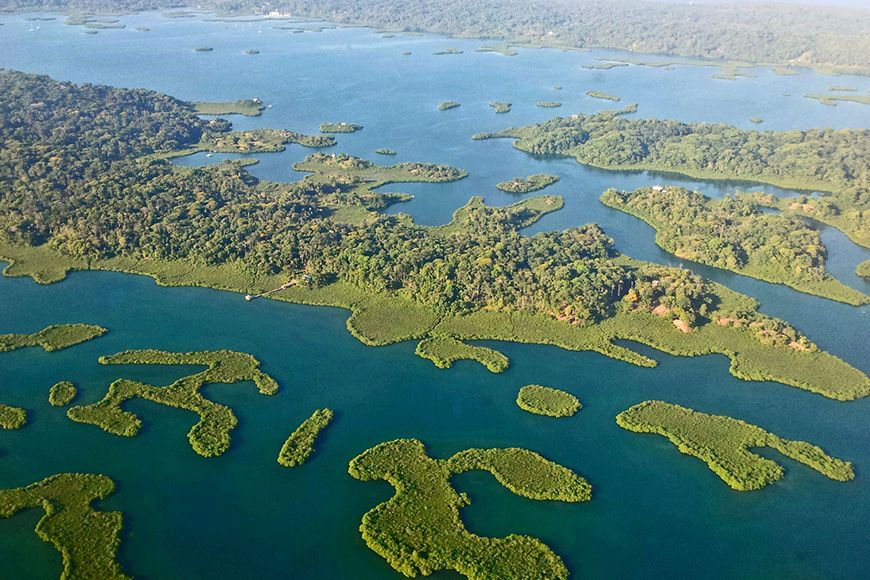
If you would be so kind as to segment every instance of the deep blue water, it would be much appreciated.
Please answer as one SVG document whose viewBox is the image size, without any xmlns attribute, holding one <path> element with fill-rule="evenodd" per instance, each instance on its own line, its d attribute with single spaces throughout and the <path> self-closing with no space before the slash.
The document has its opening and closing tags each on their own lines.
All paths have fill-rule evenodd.
<svg viewBox="0 0 870 580">
<path fill-rule="evenodd" d="M 121 558 L 126 572 L 141 578 L 269 577 L 389 578 L 397 575 L 364 544 L 357 529 L 362 514 L 392 494 L 385 482 L 360 483 L 346 474 L 348 460 L 374 444 L 398 437 L 418 437 L 437 458 L 471 447 L 526 446 L 585 475 L 595 488 L 592 502 L 570 506 L 513 497 L 486 474 L 466 474 L 454 480 L 474 501 L 462 514 L 469 530 L 486 535 L 525 533 L 539 537 L 561 555 L 576 577 L 859 578 L 870 576 L 870 561 L 863 556 L 870 533 L 868 400 L 843 404 L 775 383 L 739 381 L 730 375 L 725 357 L 676 358 L 643 348 L 661 364 L 646 370 L 590 353 L 577 353 L 544 346 L 496 344 L 513 362 L 502 376 L 467 361 L 444 371 L 413 355 L 413 342 L 370 349 L 346 333 L 344 311 L 261 301 L 246 303 L 236 294 L 189 288 L 159 288 L 148 278 L 109 273 L 76 273 L 59 285 L 39 286 L 28 280 L 0 278 L 0 332 L 31 332 L 55 322 L 91 322 L 111 329 L 104 338 L 55 354 L 29 349 L 1 355 L 1 401 L 28 408 L 30 422 L 24 429 L 0 433 L 0 488 L 18 486 L 64 470 L 106 473 L 118 483 L 118 491 L 100 506 L 124 512 Z M 546 170 L 562 179 L 546 192 L 563 194 L 567 205 L 529 228 L 529 233 L 597 222 L 615 239 L 618 249 L 636 258 L 675 264 L 680 261 L 655 246 L 653 230 L 638 220 L 602 206 L 597 198 L 604 189 L 674 182 L 717 197 L 743 188 L 786 194 L 777 188 L 584 168 L 571 160 L 537 160 L 512 148 L 508 141 L 473 142 L 471 134 L 637 102 L 640 116 L 726 122 L 747 128 L 756 114 L 768 129 L 870 126 L 870 107 L 844 103 L 833 109 L 801 96 L 837 84 L 870 91 L 870 77 L 825 77 L 808 71 L 789 77 L 754 68 L 755 77 L 728 81 L 709 78 L 715 68 L 678 66 L 671 70 L 633 66 L 593 72 L 580 66 L 617 53 L 522 50 L 513 58 L 473 51 L 486 42 L 400 35 L 388 40 L 370 29 L 335 29 L 297 34 L 272 28 L 286 23 L 220 23 L 147 14 L 122 18 L 128 28 L 89 35 L 58 20 L 34 24 L 17 15 L 0 17 L 0 65 L 69 80 L 151 88 L 190 100 L 225 100 L 257 96 L 273 107 L 257 118 L 233 118 L 236 128 L 277 127 L 314 133 L 324 120 L 363 123 L 360 133 L 339 136 L 337 149 L 375 160 L 442 162 L 469 170 L 469 178 L 452 184 L 394 184 L 387 189 L 415 194 L 414 201 L 392 207 L 425 224 L 441 224 L 473 194 L 494 205 L 523 199 L 494 189 L 497 181 Z M 180 375 L 178 368 L 102 367 L 96 357 L 130 348 L 182 350 L 229 348 L 253 353 L 283 386 L 280 394 L 265 398 L 248 383 L 207 387 L 206 395 L 232 406 L 240 420 L 230 451 L 216 460 L 197 457 L 185 440 L 193 416 L 139 401 L 129 405 L 146 423 L 138 438 L 121 439 L 70 421 L 45 402 L 50 384 L 66 378 L 80 384 L 80 403 L 99 400 L 112 379 L 130 377 L 164 385 Z M 784 437 L 807 440 L 856 463 L 856 481 L 839 484 L 785 458 L 786 478 L 761 492 L 734 493 L 700 461 L 681 455 L 664 439 L 625 432 L 614 424 L 616 413 L 651 397 L 746 420 Z M 758 299 L 764 311 L 791 321 L 826 349 L 870 373 L 870 309 L 851 307 L 719 270 L 691 264 L 699 272 Z M 60 556 L 31 532 L 39 515 L 32 511 L 0 522 L 0 577 L 53 578 L 60 571 Z M 283 440 L 314 408 L 333 407 L 337 415 L 308 465 L 288 471 L 274 461 Z M 524 413 L 513 404 L 518 388 L 533 382 L 563 388 L 580 397 L 584 409 L 573 419 L 550 420 Z M 854 266 L 870 255 L 834 229 L 823 228 L 830 269 L 841 281 L 868 292 L 870 287 L 854 275 Z M 284 153 L 261 155 L 252 172 L 263 179 L 296 180 L 290 165 L 310 152 L 293 145 Z M 592 88 L 621 96 L 618 105 L 584 96 Z M 501 116 L 486 105 L 490 100 L 509 100 L 514 110 Z M 561 110 L 537 109 L 538 100 L 562 100 Z M 463 103 L 457 110 L 436 111 L 444 99 Z M 395 159 L 373 155 L 377 147 L 396 149 Z M 465 50 L 461 55 L 433 56 L 449 46 Z M 217 162 L 200 154 L 180 163 Z M 215 47 L 211 53 L 192 52 L 195 46 Z"/>
</svg>

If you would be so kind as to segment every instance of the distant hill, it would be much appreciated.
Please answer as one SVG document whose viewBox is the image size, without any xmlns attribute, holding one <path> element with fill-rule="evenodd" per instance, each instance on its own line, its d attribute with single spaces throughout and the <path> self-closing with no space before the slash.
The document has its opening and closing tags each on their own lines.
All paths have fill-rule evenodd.
<svg viewBox="0 0 870 580">
<path fill-rule="evenodd" d="M 861 74 L 870 74 L 870 9 L 831 7 L 832 3 L 852 0 L 805 0 L 825 3 L 829 6 L 809 6 L 805 4 L 701 3 L 640 2 L 632 0 L 411 0 L 245 0 L 203 0 L 195 3 L 196 9 L 211 9 L 235 13 L 265 13 L 276 11 L 346 23 L 401 30 L 434 32 L 465 37 L 493 38 L 534 44 L 608 48 L 691 57 L 747 61 L 757 63 L 805 65 Z M 45 9 L 111 11 L 159 9 L 185 6 L 176 0 L 6 0 L 6 10 Z"/>
</svg>

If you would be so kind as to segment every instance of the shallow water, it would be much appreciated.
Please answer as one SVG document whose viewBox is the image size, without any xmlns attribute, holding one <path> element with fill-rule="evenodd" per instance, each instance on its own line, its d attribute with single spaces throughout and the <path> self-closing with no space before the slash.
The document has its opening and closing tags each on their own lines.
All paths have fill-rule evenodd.
<svg viewBox="0 0 870 580">
<path fill-rule="evenodd" d="M 100 272 L 74 274 L 61 284 L 41 287 L 26 279 L 0 278 L 0 332 L 29 332 L 59 322 L 93 322 L 111 329 L 107 336 L 56 354 L 29 349 L 1 355 L 2 402 L 28 408 L 29 424 L 22 430 L 0 433 L 0 488 L 18 486 L 61 471 L 105 472 L 119 488 L 102 506 L 124 512 L 121 558 L 126 571 L 138 577 L 397 577 L 386 563 L 365 547 L 357 529 L 362 514 L 392 494 L 384 482 L 358 482 L 346 474 L 348 460 L 372 445 L 398 437 L 420 437 L 433 456 L 444 457 L 468 447 L 523 446 L 575 469 L 594 484 L 594 501 L 572 506 L 513 497 L 486 474 L 465 474 L 454 480 L 474 501 L 462 514 L 469 530 L 486 535 L 525 533 L 539 537 L 560 554 L 577 577 L 866 577 L 870 572 L 865 550 L 870 512 L 868 400 L 842 404 L 775 383 L 739 381 L 730 375 L 725 357 L 677 358 L 639 347 L 661 363 L 655 370 L 638 368 L 594 354 L 530 345 L 492 344 L 511 357 L 512 368 L 498 376 L 469 361 L 444 371 L 413 355 L 413 342 L 370 349 L 346 333 L 346 311 L 261 301 L 246 303 L 236 294 L 191 288 L 159 288 L 148 278 Z M 762 116 L 768 129 L 870 126 L 870 107 L 844 103 L 833 109 L 800 96 L 836 84 L 869 90 L 870 78 L 802 74 L 786 77 L 755 68 L 756 79 L 711 80 L 714 69 L 682 66 L 669 70 L 633 66 L 593 72 L 580 66 L 615 53 L 523 50 L 514 58 L 473 52 L 486 42 L 400 35 L 390 40 L 368 29 L 336 29 L 298 34 L 272 29 L 273 23 L 218 23 L 145 14 L 122 18 L 129 28 L 89 35 L 60 21 L 40 22 L 37 31 L 20 16 L 0 17 L 0 65 L 64 79 L 151 88 L 192 100 L 225 100 L 257 96 L 273 106 L 257 118 L 233 118 L 237 128 L 278 127 L 314 133 L 323 121 L 352 121 L 366 126 L 360 133 L 339 136 L 337 149 L 384 163 L 414 160 L 449 164 L 469 170 L 469 178 L 453 184 L 394 184 L 386 189 L 414 193 L 414 201 L 392 207 L 425 224 L 441 224 L 474 193 L 500 205 L 524 198 L 496 191 L 496 182 L 545 170 L 563 179 L 545 192 L 565 195 L 566 207 L 529 228 L 529 233 L 598 222 L 630 256 L 665 263 L 680 262 L 654 245 L 654 231 L 640 221 L 598 203 L 602 190 L 673 182 L 716 196 L 747 188 L 781 194 L 777 188 L 585 168 L 570 160 L 538 160 L 512 148 L 509 141 L 471 142 L 471 134 L 615 105 L 583 96 L 587 89 L 606 91 L 640 104 L 639 115 L 751 125 L 749 116 Z M 125 440 L 73 422 L 46 403 L 48 388 L 58 380 L 71 379 L 81 387 L 78 402 L 98 401 L 111 381 L 124 376 L 166 385 L 182 374 L 177 368 L 101 367 L 97 356 L 130 348 L 157 348 L 182 351 L 225 348 L 251 352 L 282 385 L 278 396 L 261 396 L 250 383 L 207 387 L 206 395 L 232 406 L 240 420 L 228 454 L 205 460 L 191 450 L 185 438 L 194 416 L 141 401 L 128 405 L 146 424 L 138 437 Z M 856 464 L 856 481 L 839 484 L 785 458 L 786 478 L 761 492 L 734 493 L 698 460 L 681 455 L 665 440 L 618 429 L 612 417 L 634 403 L 653 398 L 748 420 L 784 437 L 808 440 Z M 765 311 L 792 321 L 823 347 L 870 373 L 870 312 L 712 268 L 690 265 L 699 272 L 757 298 Z M 56 577 L 61 558 L 31 532 L 38 516 L 32 511 L 0 522 L 0 564 L 4 578 Z M 274 461 L 286 436 L 317 407 L 335 408 L 337 418 L 324 434 L 309 465 L 287 471 Z M 563 388 L 578 396 L 585 407 L 574 419 L 552 420 L 523 413 L 513 402 L 520 386 L 533 382 Z M 854 275 L 854 265 L 870 256 L 832 228 L 823 228 L 830 269 L 841 281 L 868 292 L 868 284 Z M 310 151 L 293 145 L 284 153 L 262 155 L 251 171 L 263 179 L 296 180 L 290 166 Z M 513 112 L 498 116 L 487 104 L 491 100 L 513 101 Z M 441 100 L 460 100 L 462 107 L 441 113 L 435 107 Z M 215 163 L 225 157 L 197 155 L 179 163 Z M 537 100 L 562 100 L 561 110 L 537 109 Z M 382 158 L 372 152 L 380 146 L 398 150 L 396 158 Z M 466 51 L 460 55 L 431 55 L 453 45 Z M 195 46 L 213 46 L 211 53 L 193 53 Z"/>
</svg>

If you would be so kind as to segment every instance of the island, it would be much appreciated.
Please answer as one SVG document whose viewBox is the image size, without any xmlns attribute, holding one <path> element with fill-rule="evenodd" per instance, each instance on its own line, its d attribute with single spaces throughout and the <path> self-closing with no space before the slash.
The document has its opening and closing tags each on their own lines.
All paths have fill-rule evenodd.
<svg viewBox="0 0 870 580">
<path fill-rule="evenodd" d="M 840 102 L 848 102 L 867 105 L 870 105 L 870 95 L 843 95 L 807 94 L 806 93 L 805 98 L 816 100 L 825 105 L 835 107 Z"/>
<path fill-rule="evenodd" d="M 194 451 L 205 458 L 219 456 L 229 449 L 231 432 L 239 422 L 230 408 L 205 398 L 200 391 L 207 384 L 230 384 L 245 381 L 253 381 L 261 395 L 274 395 L 278 390 L 278 384 L 272 377 L 259 370 L 259 361 L 249 354 L 225 350 L 184 353 L 177 353 L 154 350 L 131 350 L 108 356 L 100 357 L 99 362 L 106 365 L 131 364 L 144 365 L 204 365 L 206 370 L 180 379 L 167 386 L 154 386 L 131 380 L 120 379 L 112 383 L 102 401 L 84 406 L 74 406 L 67 411 L 67 417 L 76 422 L 95 425 L 114 435 L 134 437 L 141 428 L 142 422 L 136 414 L 121 408 L 126 401 L 139 398 L 170 407 L 186 410 L 198 414 L 200 419 L 188 432 L 188 439 Z"/>
<path fill-rule="evenodd" d="M 544 108 L 558 108 L 562 106 L 562 103 L 557 101 L 538 101 L 536 104 L 537 107 Z"/>
<path fill-rule="evenodd" d="M 667 120 L 626 118 L 625 114 L 637 112 L 634 105 L 620 110 L 552 119 L 540 124 L 475 135 L 476 139 L 513 138 L 518 149 L 534 155 L 574 157 L 579 163 L 603 169 L 660 171 L 676 173 L 699 179 L 721 179 L 749 181 L 826 194 L 781 198 L 766 194 L 756 194 L 757 203 L 788 213 L 806 216 L 839 229 L 855 242 L 870 248 L 870 175 L 862 169 L 870 165 L 870 129 L 821 129 L 785 132 L 745 130 L 723 124 L 689 123 Z"/>
<path fill-rule="evenodd" d="M 49 394 L 49 402 L 52 406 L 59 407 L 66 407 L 77 395 L 77 388 L 71 381 L 60 381 L 51 387 Z"/>
<path fill-rule="evenodd" d="M 277 461 L 280 465 L 290 468 L 302 465 L 314 453 L 314 445 L 321 431 L 325 429 L 333 419 L 335 413 L 330 409 L 318 409 L 296 429 L 287 439 L 280 450 Z"/>
<path fill-rule="evenodd" d="M 438 108 L 440 111 L 444 111 L 456 108 L 462 105 L 458 102 L 452 101 L 447 101 L 439 104 Z"/>
<path fill-rule="evenodd" d="M 427 455 L 423 443 L 415 439 L 398 439 L 377 445 L 351 460 L 348 470 L 351 476 L 362 481 L 385 480 L 396 489 L 396 495 L 365 514 L 360 529 L 366 544 L 389 563 L 395 570 L 406 576 L 427 575 L 439 570 L 453 570 L 469 578 L 567 578 L 568 572 L 561 558 L 540 541 L 532 537 L 513 534 L 505 538 L 492 538 L 476 535 L 466 529 L 460 517 L 460 509 L 471 502 L 468 496 L 455 490 L 451 482 L 452 475 L 472 470 L 489 471 L 499 483 L 517 495 L 532 499 L 577 503 L 591 500 L 591 487 L 585 479 L 566 468 L 525 449 L 470 449 L 445 460 L 432 459 Z"/>
<path fill-rule="evenodd" d="M 858 264 L 856 268 L 856 274 L 866 279 L 870 279 L 870 258 Z"/>
<path fill-rule="evenodd" d="M 358 124 L 343 122 L 337 123 L 324 123 L 320 125 L 320 133 L 353 133 L 362 130 L 363 126 Z"/>
<path fill-rule="evenodd" d="M 46 514 L 39 520 L 35 531 L 39 538 L 52 544 L 62 556 L 63 568 L 60 575 L 61 579 L 96 578 L 111 580 L 125 580 L 130 577 L 124 574 L 116 558 L 120 543 L 120 534 L 122 527 L 122 513 L 98 511 L 91 506 L 96 501 L 104 499 L 115 491 L 114 481 L 104 475 L 73 473 L 61 473 L 24 487 L 0 490 L 0 518 L 8 518 L 28 509 L 42 509 Z"/>
<path fill-rule="evenodd" d="M 552 417 L 569 417 L 574 415 L 583 407 L 578 399 L 569 393 L 561 390 L 539 385 L 526 385 L 519 390 L 516 402 L 521 409 L 534 414 Z"/>
<path fill-rule="evenodd" d="M 265 108 L 265 106 L 260 99 L 256 98 L 226 102 L 197 102 L 193 103 L 194 109 L 197 114 L 210 116 L 225 115 L 259 116 Z"/>
<path fill-rule="evenodd" d="M 516 177 L 512 181 L 501 182 L 496 185 L 497 189 L 510 193 L 527 193 L 537 191 L 545 188 L 559 181 L 560 177 L 547 174 L 533 174 L 526 178 Z"/>
<path fill-rule="evenodd" d="M 494 108 L 496 113 L 504 114 L 510 112 L 512 104 L 508 102 L 493 101 L 489 103 L 490 107 Z"/>
<path fill-rule="evenodd" d="M 210 52 L 214 50 L 212 47 L 195 47 L 197 48 L 193 48 L 194 52 L 198 52 L 202 53 L 206 52 Z"/>
<path fill-rule="evenodd" d="M 387 156 L 394 156 L 398 153 L 394 150 L 385 148 L 379 148 L 375 150 L 376 155 L 377 154 Z"/>
<path fill-rule="evenodd" d="M 29 334 L 0 334 L 0 352 L 6 352 L 27 347 L 40 347 L 47 352 L 52 352 L 68 348 L 75 345 L 83 343 L 103 335 L 108 331 L 104 328 L 96 325 L 84 324 L 59 324 L 46 327 L 37 332 Z"/>
<path fill-rule="evenodd" d="M 450 47 L 444 50 L 434 52 L 433 55 L 454 55 L 463 54 L 463 51 L 459 49 Z"/>
<path fill-rule="evenodd" d="M 758 427 L 727 416 L 710 415 L 662 401 L 645 401 L 619 414 L 615 420 L 619 426 L 630 431 L 662 435 L 671 441 L 681 452 L 701 459 L 724 481 L 732 488 L 738 491 L 758 490 L 781 479 L 784 472 L 780 465 L 753 452 L 755 448 L 769 447 L 788 457 L 813 469 L 833 480 L 844 482 L 854 479 L 852 464 L 829 456 L 820 448 L 807 442 L 783 439 Z"/>
<path fill-rule="evenodd" d="M 870 297 L 839 282 L 825 270 L 826 249 L 821 240 L 819 232 L 803 219 L 794 216 L 764 212 L 752 197 L 741 195 L 714 200 L 685 188 L 656 186 L 623 193 L 613 189 L 602 193 L 601 200 L 605 205 L 638 217 L 656 229 L 656 244 L 678 257 L 725 269 L 770 282 L 784 284 L 799 291 L 855 305 L 870 304 Z"/>
<path fill-rule="evenodd" d="M 548 344 L 571 350 L 588 350 L 632 364 L 652 367 L 655 359 L 631 349 L 636 342 L 673 355 L 691 356 L 718 353 L 730 358 L 730 373 L 745 380 L 775 381 L 842 401 L 870 395 L 870 380 L 863 372 L 822 350 L 790 324 L 759 312 L 757 301 L 680 268 L 647 263 L 620 254 L 607 234 L 595 223 L 527 236 L 520 231 L 563 204 L 558 196 L 539 196 L 505 207 L 490 207 L 473 197 L 446 226 L 419 226 L 408 215 L 380 213 L 379 209 L 410 197 L 372 190 L 383 182 L 459 180 L 466 174 L 459 169 L 423 163 L 404 163 L 385 168 L 349 155 L 315 153 L 296 167 L 311 174 L 292 184 L 256 179 L 240 161 L 185 169 L 171 164 L 166 158 L 219 143 L 250 143 L 248 132 L 234 132 L 227 121 L 201 119 L 182 101 L 150 91 L 56 82 L 47 77 L 2 70 L 0 76 L 0 104 L 28 130 L 14 130 L 22 144 L 0 159 L 0 169 L 10 175 L 29 162 L 25 151 L 49 147 L 60 160 L 27 187 L 15 188 L 0 200 L 0 259 L 7 261 L 6 275 L 32 277 L 40 283 L 57 282 L 74 270 L 110 270 L 151 276 L 163 285 L 202 286 L 296 303 L 341 307 L 350 312 L 346 328 L 365 345 L 381 345 L 440 337 L 461 341 L 488 340 Z M 582 144 L 610 133 L 622 123 L 642 123 L 608 113 L 585 125 L 580 119 L 565 120 L 567 140 L 548 141 L 561 152 L 565 142 Z M 43 112 L 27 106 L 34 93 L 47 104 Z M 118 238 L 117 215 L 125 216 L 125 237 Z M 110 178 L 118 185 L 108 190 L 99 184 Z M 293 134 L 279 133 L 276 148 Z M 213 245 L 213 239 L 232 239 L 232 244 Z M 846 132 L 830 131 L 823 134 L 846 138 Z M 93 199 L 100 199 L 100 212 L 93 211 Z M 120 141 L 117 148 L 94 145 Z M 152 111 L 160 103 L 159 123 Z M 728 135 L 747 133 L 730 127 Z"/>
<path fill-rule="evenodd" d="M 590 97 L 598 99 L 607 100 L 617 102 L 621 100 L 620 97 L 606 93 L 605 92 L 589 90 L 585 94 Z"/>
</svg>

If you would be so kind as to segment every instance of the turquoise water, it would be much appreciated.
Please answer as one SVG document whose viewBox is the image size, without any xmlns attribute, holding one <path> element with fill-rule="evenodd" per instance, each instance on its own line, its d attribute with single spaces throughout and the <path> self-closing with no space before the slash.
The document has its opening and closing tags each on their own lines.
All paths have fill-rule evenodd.
<svg viewBox="0 0 870 580">
<path fill-rule="evenodd" d="M 118 491 L 100 506 L 125 512 L 121 557 L 126 572 L 141 578 L 274 577 L 329 578 L 391 578 L 397 575 L 364 544 L 357 529 L 362 514 L 392 494 L 385 482 L 360 482 L 345 474 L 348 460 L 374 444 L 398 437 L 418 437 L 437 458 L 471 447 L 516 446 L 528 447 L 583 474 L 594 486 L 594 501 L 574 506 L 515 498 L 486 474 L 466 474 L 454 480 L 474 501 L 462 514 L 469 530 L 486 535 L 525 533 L 541 538 L 564 558 L 577 577 L 792 577 L 859 578 L 870 575 L 866 549 L 870 512 L 868 400 L 842 404 L 775 383 L 740 381 L 728 374 L 725 357 L 678 358 L 641 348 L 661 363 L 657 369 L 642 369 L 592 354 L 531 345 L 494 344 L 512 359 L 511 369 L 499 376 L 467 361 L 446 372 L 413 355 L 414 343 L 367 348 L 346 333 L 344 311 L 260 301 L 246 303 L 238 295 L 194 288 L 159 288 L 148 278 L 109 273 L 77 273 L 61 284 L 41 287 L 26 279 L 0 278 L 0 332 L 28 332 L 59 322 L 93 322 L 111 329 L 104 338 L 55 354 L 29 349 L 1 355 L 2 402 L 28 408 L 30 422 L 23 430 L 0 433 L 0 488 L 18 486 L 61 471 L 103 472 L 118 482 Z M 844 103 L 833 109 L 800 96 L 836 84 L 870 90 L 870 78 L 822 76 L 808 72 L 786 78 L 755 68 L 756 77 L 727 81 L 711 79 L 712 69 L 680 66 L 671 71 L 636 66 L 589 72 L 580 65 L 614 53 L 523 50 L 514 58 L 473 52 L 483 43 L 429 36 L 386 39 L 369 29 L 335 29 L 296 35 L 267 23 L 215 23 L 145 14 L 123 18 L 129 28 L 88 35 L 59 21 L 40 22 L 38 31 L 20 16 L 0 17 L 0 66 L 50 74 L 56 78 L 158 89 L 185 99 L 220 100 L 257 96 L 273 106 L 259 118 L 234 118 L 237 127 L 277 127 L 312 132 L 325 120 L 363 123 L 363 132 L 338 136 L 339 150 L 386 162 L 372 151 L 383 146 L 399 151 L 395 159 L 448 163 L 469 170 L 470 177 L 454 184 L 395 184 L 387 189 L 413 193 L 414 201 L 392 207 L 426 224 L 441 224 L 474 193 L 497 205 L 523 199 L 494 189 L 499 181 L 544 170 L 562 177 L 548 192 L 564 194 L 567 207 L 542 219 L 530 232 L 599 222 L 627 255 L 674 265 L 680 261 L 655 246 L 651 228 L 596 201 L 603 189 L 676 182 L 715 196 L 746 188 L 784 194 L 776 188 L 583 168 L 570 160 L 537 160 L 513 149 L 508 141 L 471 142 L 471 134 L 615 105 L 583 96 L 586 90 L 602 90 L 640 104 L 638 115 L 727 122 L 748 128 L 756 114 L 772 129 L 870 126 L 870 107 Z M 115 378 L 128 377 L 165 385 L 184 373 L 177 368 L 101 367 L 96 357 L 129 348 L 192 350 L 227 348 L 253 353 L 283 386 L 278 396 L 261 396 L 250 383 L 207 387 L 206 395 L 232 406 L 240 420 L 229 453 L 207 460 L 193 453 L 185 438 L 194 416 L 140 401 L 129 405 L 146 423 L 138 438 L 121 439 L 70 421 L 45 402 L 49 385 L 66 378 L 80 384 L 80 403 L 96 401 Z M 629 406 L 650 397 L 744 419 L 785 437 L 809 440 L 856 464 L 857 480 L 839 484 L 784 458 L 784 480 L 758 493 L 734 493 L 698 460 L 681 455 L 664 439 L 622 431 L 612 417 Z M 699 272 L 759 299 L 764 311 L 789 319 L 825 348 L 870 373 L 870 312 L 719 270 L 692 265 Z M 36 511 L 0 521 L 0 577 L 55 578 L 61 557 L 33 535 Z M 283 440 L 312 410 L 328 405 L 337 412 L 309 465 L 288 471 L 274 462 Z M 562 388 L 578 396 L 585 407 L 574 419 L 550 420 L 523 413 L 513 402 L 519 387 L 532 382 Z M 848 285 L 870 291 L 852 270 L 870 254 L 831 228 L 823 229 L 831 272 Z M 289 166 L 309 151 L 292 145 L 285 153 L 260 155 L 254 174 L 279 181 L 299 179 Z M 486 103 L 494 99 L 514 102 L 513 112 L 497 116 Z M 461 108 L 440 113 L 435 106 L 444 99 L 463 102 Z M 557 112 L 533 106 L 539 99 L 565 102 Z M 461 55 L 431 55 L 453 45 L 466 51 Z M 217 156 L 186 158 L 181 163 L 217 162 Z M 213 46 L 211 53 L 193 53 L 195 46 Z"/>
</svg>

